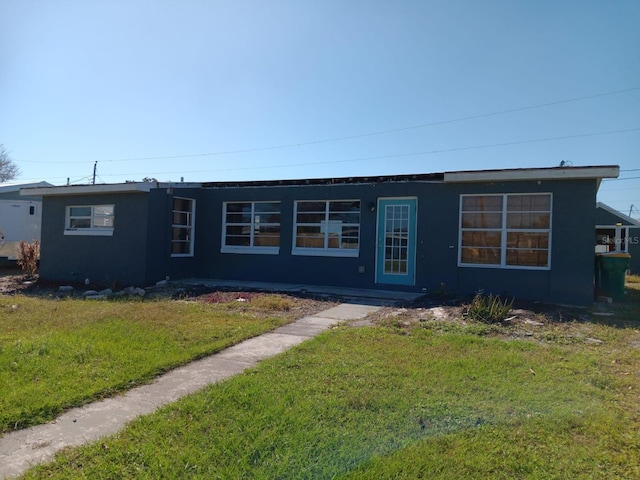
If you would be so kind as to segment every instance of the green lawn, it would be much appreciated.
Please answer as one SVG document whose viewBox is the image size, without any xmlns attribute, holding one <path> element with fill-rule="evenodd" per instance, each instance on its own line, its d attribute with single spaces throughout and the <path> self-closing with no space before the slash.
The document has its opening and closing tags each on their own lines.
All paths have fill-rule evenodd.
<svg viewBox="0 0 640 480">
<path fill-rule="evenodd" d="M 484 479 L 488 478 L 567 479 L 640 479 L 640 410 L 640 301 L 625 306 L 623 324 L 594 317 L 592 322 L 565 321 L 543 327 L 533 336 L 515 336 L 513 327 L 456 324 L 432 321 L 418 322 L 406 328 L 387 326 L 333 329 L 234 378 L 209 387 L 155 413 L 136 420 L 120 434 L 85 447 L 64 451 L 53 463 L 31 469 L 26 478 L 88 478 L 317 479 L 334 478 L 357 479 Z"/>
<path fill-rule="evenodd" d="M 94 301 L 75 299 L 58 300 L 25 296 L 1 296 L 0 301 L 0 433 L 53 419 L 64 410 L 114 393 L 148 381 L 160 373 L 291 321 L 290 302 L 276 297 L 263 297 L 255 302 L 243 304 L 243 310 L 230 309 L 228 305 L 214 305 L 197 302 L 140 300 Z M 263 315 L 265 305 L 270 315 Z"/>
</svg>

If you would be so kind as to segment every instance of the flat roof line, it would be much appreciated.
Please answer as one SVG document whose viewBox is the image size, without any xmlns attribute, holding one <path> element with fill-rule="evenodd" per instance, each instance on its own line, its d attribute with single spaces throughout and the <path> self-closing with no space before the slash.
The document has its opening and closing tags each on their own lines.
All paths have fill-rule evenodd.
<svg viewBox="0 0 640 480">
<path fill-rule="evenodd" d="M 228 188 L 274 186 L 294 186 L 391 183 L 412 182 L 461 183 L 478 182 L 554 180 L 583 179 L 595 179 L 599 181 L 604 178 L 617 178 L 619 174 L 619 166 L 613 165 L 603 166 L 525 168 L 464 171 L 438 173 L 340 177 L 307 179 L 277 180 L 197 182 L 190 183 L 174 182 L 128 182 L 116 184 L 80 185 L 57 186 L 21 189 L 21 195 L 62 195 L 147 192 L 157 188 Z"/>
</svg>

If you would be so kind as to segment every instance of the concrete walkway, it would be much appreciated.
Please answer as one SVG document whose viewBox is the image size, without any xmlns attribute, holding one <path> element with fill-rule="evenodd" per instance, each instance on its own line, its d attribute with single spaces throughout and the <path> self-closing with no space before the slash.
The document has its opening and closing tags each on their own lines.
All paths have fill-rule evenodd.
<svg viewBox="0 0 640 480">
<path fill-rule="evenodd" d="M 208 357 L 176 369 L 156 379 L 153 383 L 135 388 L 121 395 L 68 411 L 50 423 L 10 433 L 0 438 L 0 478 L 10 478 L 22 474 L 31 466 L 51 460 L 56 452 L 66 447 L 77 446 L 117 432 L 138 416 L 151 413 L 160 407 L 175 401 L 208 385 L 238 374 L 255 365 L 260 361 L 278 354 L 315 336 L 335 324 L 350 320 L 358 320 L 379 309 L 377 306 L 348 303 L 343 303 L 333 308 L 301 319 L 272 331 L 245 341 Z"/>
</svg>

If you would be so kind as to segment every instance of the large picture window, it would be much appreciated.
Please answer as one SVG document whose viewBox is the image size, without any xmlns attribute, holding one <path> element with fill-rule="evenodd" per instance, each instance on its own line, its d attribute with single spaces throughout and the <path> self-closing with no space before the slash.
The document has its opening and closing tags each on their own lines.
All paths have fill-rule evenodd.
<svg viewBox="0 0 640 480">
<path fill-rule="evenodd" d="M 77 206 L 68 206 L 66 209 L 65 228 L 64 235 L 87 235 L 108 236 L 113 235 L 114 227 L 114 205 L 81 205 Z"/>
<path fill-rule="evenodd" d="M 545 269 L 550 268 L 551 212 L 551 194 L 541 194 L 468 195 L 461 195 L 460 216 L 460 248 L 459 265 L 464 266 L 491 266 L 495 267 Z"/>
<path fill-rule="evenodd" d="M 195 205 L 195 200 L 186 198 L 174 197 L 173 202 L 171 252 L 172 256 L 192 256 L 194 252 L 194 227 Z"/>
<path fill-rule="evenodd" d="M 306 255 L 354 256 L 359 255 L 360 214 L 360 200 L 329 200 L 327 201 L 295 201 L 295 217 L 293 254 Z"/>
<path fill-rule="evenodd" d="M 226 202 L 223 206 L 223 234 L 221 251 L 227 253 L 255 253 L 278 254 L 280 243 L 280 221 L 281 215 L 280 202 L 268 202 Z"/>
</svg>

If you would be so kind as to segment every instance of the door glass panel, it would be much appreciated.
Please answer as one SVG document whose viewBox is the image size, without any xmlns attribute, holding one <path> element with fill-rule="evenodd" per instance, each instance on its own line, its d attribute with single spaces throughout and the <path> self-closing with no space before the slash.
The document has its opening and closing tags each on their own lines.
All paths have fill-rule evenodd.
<svg viewBox="0 0 640 480">
<path fill-rule="evenodd" d="M 385 225 L 384 250 L 385 254 L 384 269 L 384 274 L 393 274 L 406 275 L 408 272 L 408 248 L 409 226 L 408 220 L 409 216 L 409 205 L 387 205 L 385 208 Z"/>
</svg>

